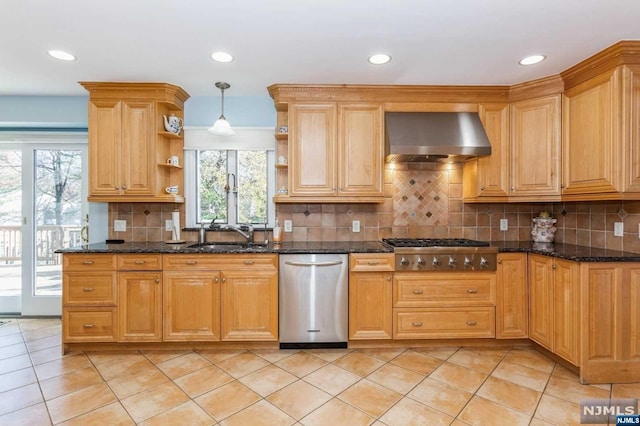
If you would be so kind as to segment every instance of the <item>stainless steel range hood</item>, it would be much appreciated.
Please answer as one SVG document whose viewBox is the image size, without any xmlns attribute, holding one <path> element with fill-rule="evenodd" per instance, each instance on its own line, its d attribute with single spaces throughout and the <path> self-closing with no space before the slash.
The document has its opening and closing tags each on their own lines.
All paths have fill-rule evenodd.
<svg viewBox="0 0 640 426">
<path fill-rule="evenodd" d="M 386 149 L 385 153 L 387 162 L 455 162 L 464 161 L 470 158 L 491 154 L 491 145 L 477 113 L 469 112 L 386 112 L 385 117 L 386 136 L 385 141 Z"/>
</svg>

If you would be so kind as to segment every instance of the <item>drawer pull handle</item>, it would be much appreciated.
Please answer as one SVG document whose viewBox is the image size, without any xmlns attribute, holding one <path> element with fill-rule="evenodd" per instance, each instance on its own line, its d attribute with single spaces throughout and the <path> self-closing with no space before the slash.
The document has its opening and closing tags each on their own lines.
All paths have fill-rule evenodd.
<svg viewBox="0 0 640 426">
<path fill-rule="evenodd" d="M 423 289 L 415 289 L 413 290 L 413 294 L 419 295 L 417 294 L 422 294 L 424 293 Z"/>
<path fill-rule="evenodd" d="M 88 287 L 84 287 L 83 290 L 85 292 L 91 292 L 95 290 L 95 288 Z"/>
<path fill-rule="evenodd" d="M 86 328 L 94 328 L 95 326 L 95 324 L 84 324 L 83 327 Z"/>
<path fill-rule="evenodd" d="M 85 260 L 84 259 L 83 264 L 87 265 L 91 265 L 95 263 L 95 261 L 91 260 Z"/>
<path fill-rule="evenodd" d="M 423 322 L 412 322 L 412 325 L 415 327 L 421 327 L 423 326 Z"/>
<path fill-rule="evenodd" d="M 469 288 L 471 289 L 467 289 L 467 293 L 471 294 L 475 294 L 478 293 L 478 289 L 474 288 Z"/>
<path fill-rule="evenodd" d="M 469 320 L 471 321 L 467 321 L 466 324 L 469 326 L 475 326 L 477 325 L 477 321 L 473 320 Z"/>
<path fill-rule="evenodd" d="M 197 261 L 195 260 L 187 260 L 186 263 L 188 265 L 193 265 L 197 264 Z"/>
<path fill-rule="evenodd" d="M 135 260 L 135 262 L 133 263 L 138 264 L 144 264 L 145 262 L 145 260 Z"/>
<path fill-rule="evenodd" d="M 245 260 L 242 262 L 246 265 L 252 265 L 256 262 L 253 260 Z"/>
<path fill-rule="evenodd" d="M 367 262 L 369 266 L 370 265 L 378 265 L 379 263 L 380 262 L 375 260 L 371 260 Z"/>
</svg>

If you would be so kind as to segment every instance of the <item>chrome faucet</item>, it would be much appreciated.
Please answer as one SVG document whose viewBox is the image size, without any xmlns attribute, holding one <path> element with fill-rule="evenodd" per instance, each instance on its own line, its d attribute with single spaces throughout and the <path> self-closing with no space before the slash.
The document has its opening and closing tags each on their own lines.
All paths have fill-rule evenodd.
<svg viewBox="0 0 640 426">
<path fill-rule="evenodd" d="M 236 226 L 225 224 L 227 225 L 222 225 L 214 227 L 221 230 L 233 231 L 241 235 L 246 239 L 248 243 L 252 242 L 253 238 L 253 226 L 249 224 L 246 225 Z M 246 229 L 246 233 L 243 229 L 240 229 L 244 227 Z"/>
</svg>

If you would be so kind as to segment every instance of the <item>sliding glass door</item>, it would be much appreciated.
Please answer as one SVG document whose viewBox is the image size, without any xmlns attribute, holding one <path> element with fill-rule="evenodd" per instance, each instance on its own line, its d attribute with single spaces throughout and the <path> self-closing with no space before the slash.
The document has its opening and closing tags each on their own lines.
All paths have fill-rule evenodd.
<svg viewBox="0 0 640 426">
<path fill-rule="evenodd" d="M 83 177 L 86 158 L 86 144 L 71 144 L 41 145 L 24 143 L 13 149 L 0 149 L 0 168 L 11 171 L 11 178 L 4 183 L 2 195 L 6 201 L 0 211 L 0 283 L 0 313 L 16 313 L 24 315 L 59 315 L 61 311 L 61 255 L 54 253 L 58 249 L 80 245 L 86 237 L 87 215 L 86 188 Z"/>
</svg>

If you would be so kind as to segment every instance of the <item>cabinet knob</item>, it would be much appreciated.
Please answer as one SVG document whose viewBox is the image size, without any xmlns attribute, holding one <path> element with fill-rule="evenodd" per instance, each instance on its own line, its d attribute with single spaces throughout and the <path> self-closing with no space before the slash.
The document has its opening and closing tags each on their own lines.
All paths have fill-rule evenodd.
<svg viewBox="0 0 640 426">
<path fill-rule="evenodd" d="M 218 283 L 219 282 L 219 278 L 217 277 L 214 278 L 214 283 Z"/>
<path fill-rule="evenodd" d="M 387 282 L 388 281 L 391 281 L 392 279 L 392 278 L 390 275 L 386 277 Z"/>
<path fill-rule="evenodd" d="M 222 283 L 226 283 L 226 278 L 224 277 L 222 277 L 221 281 Z"/>
<path fill-rule="evenodd" d="M 122 188 L 124 190 L 128 189 L 127 188 L 126 185 L 123 185 Z"/>
<path fill-rule="evenodd" d="M 486 190 L 485 189 L 485 186 L 481 186 L 480 189 L 482 191 Z"/>
<path fill-rule="evenodd" d="M 468 290 L 467 288 L 467 293 L 471 294 L 475 294 L 478 293 L 478 289 L 474 288 L 469 288 Z"/>
<path fill-rule="evenodd" d="M 413 294 L 419 295 L 417 294 L 422 294 L 424 293 L 423 289 L 415 289 L 413 290 Z"/>
<path fill-rule="evenodd" d="M 84 287 L 83 290 L 85 292 L 91 292 L 95 290 L 95 288 L 88 287 Z"/>
<path fill-rule="evenodd" d="M 514 191 L 515 189 L 516 188 L 512 186 L 510 189 L 512 190 L 510 191 Z"/>
<path fill-rule="evenodd" d="M 502 264 L 503 262 L 502 258 L 501 260 L 500 258 L 497 262 L 498 264 Z"/>
<path fill-rule="evenodd" d="M 423 323 L 418 321 L 414 322 L 412 322 L 412 325 L 415 327 L 419 327 L 423 326 Z"/>
<path fill-rule="evenodd" d="M 160 280 L 157 276 L 155 279 L 155 283 L 157 284 L 161 281 Z"/>
<path fill-rule="evenodd" d="M 477 321 L 473 320 L 469 320 L 471 321 L 467 321 L 466 324 L 469 326 L 475 326 L 477 325 Z"/>
<path fill-rule="evenodd" d="M 119 186 L 115 186 L 114 188 L 115 190 L 119 190 L 121 188 Z"/>
<path fill-rule="evenodd" d="M 552 266 L 552 269 L 556 269 L 557 267 L 556 263 L 555 265 L 554 263 Z"/>
</svg>

